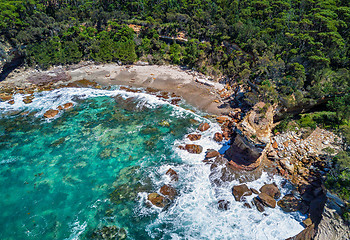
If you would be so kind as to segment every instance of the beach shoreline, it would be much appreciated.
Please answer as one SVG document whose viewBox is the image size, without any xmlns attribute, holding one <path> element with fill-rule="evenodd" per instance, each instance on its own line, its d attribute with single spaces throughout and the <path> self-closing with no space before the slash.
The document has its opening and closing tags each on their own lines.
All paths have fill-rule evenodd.
<svg viewBox="0 0 350 240">
<path fill-rule="evenodd" d="M 9 89 L 21 89 L 25 91 L 27 89 L 32 89 L 36 87 L 49 86 L 53 88 L 63 87 L 77 81 L 86 80 L 97 84 L 104 87 L 119 85 L 134 88 L 148 88 L 175 94 L 181 97 L 189 104 L 201 111 L 216 115 L 229 114 L 230 108 L 219 95 L 225 90 L 225 85 L 209 80 L 207 76 L 192 70 L 184 69 L 178 66 L 168 65 L 150 65 L 146 64 L 124 65 L 119 65 L 115 63 L 103 64 L 97 64 L 90 62 L 83 62 L 78 64 L 65 66 L 59 66 L 53 67 L 45 71 L 36 70 L 32 68 L 23 69 L 17 69 L 7 77 L 4 81 L 0 82 L 0 94 Z"/>
</svg>

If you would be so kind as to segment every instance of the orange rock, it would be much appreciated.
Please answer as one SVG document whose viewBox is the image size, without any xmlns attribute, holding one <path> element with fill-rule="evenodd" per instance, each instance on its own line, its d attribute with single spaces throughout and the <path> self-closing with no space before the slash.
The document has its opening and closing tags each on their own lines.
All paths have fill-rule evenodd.
<svg viewBox="0 0 350 240">
<path fill-rule="evenodd" d="M 216 142 L 220 142 L 223 141 L 223 134 L 222 134 L 218 132 L 214 134 L 214 139 Z"/>
<path fill-rule="evenodd" d="M 16 102 L 14 100 L 10 100 L 8 103 L 12 105 Z"/>
<path fill-rule="evenodd" d="M 188 138 L 192 141 L 196 141 L 201 139 L 201 135 L 199 134 L 190 134 L 186 137 Z"/>
<path fill-rule="evenodd" d="M 220 155 L 220 153 L 218 151 L 210 149 L 210 151 L 209 149 L 206 153 L 205 159 L 206 157 L 206 159 L 216 157 Z"/>
<path fill-rule="evenodd" d="M 69 109 L 73 107 L 75 105 L 72 103 L 65 103 L 63 106 L 64 109 Z"/>
<path fill-rule="evenodd" d="M 12 99 L 12 95 L 4 93 L 0 94 L 0 99 L 3 101 L 7 101 Z"/>
<path fill-rule="evenodd" d="M 222 124 L 223 123 L 231 120 L 231 118 L 227 116 L 218 116 L 216 119 L 218 123 Z"/>
<path fill-rule="evenodd" d="M 173 181 L 178 181 L 178 175 L 176 171 L 170 168 L 169 169 L 166 173 L 166 175 L 170 176 L 172 182 Z"/>
<path fill-rule="evenodd" d="M 276 141 L 274 141 L 274 143 L 272 145 L 273 148 L 277 149 L 278 147 L 278 145 Z"/>
<path fill-rule="evenodd" d="M 289 144 L 288 141 L 286 141 L 282 144 L 286 147 L 288 147 Z"/>
<path fill-rule="evenodd" d="M 187 144 L 186 143 L 185 148 L 189 153 L 198 154 L 199 154 L 203 151 L 203 147 L 199 145 L 191 144 Z"/>
<path fill-rule="evenodd" d="M 154 205 L 161 208 L 165 207 L 166 203 L 167 205 L 167 200 L 166 198 L 162 196 L 157 193 L 150 193 L 148 196 L 148 200 Z"/>
<path fill-rule="evenodd" d="M 210 127 L 211 126 L 207 123 L 201 123 L 198 128 L 198 130 L 203 131 L 201 132 L 208 130 Z"/>
<path fill-rule="evenodd" d="M 63 110 L 64 108 L 62 106 L 58 106 L 57 110 L 58 109 L 59 110 Z"/>
<path fill-rule="evenodd" d="M 23 99 L 23 101 L 26 105 L 27 104 L 31 103 L 34 98 L 34 96 L 30 95 L 32 96 L 28 96 Z"/>
<path fill-rule="evenodd" d="M 49 110 L 44 113 L 44 117 L 49 118 L 54 118 L 59 112 L 59 110 L 55 110 L 51 109 Z"/>
<path fill-rule="evenodd" d="M 177 193 L 176 189 L 169 185 L 166 185 L 166 184 L 162 186 L 160 190 L 160 193 L 167 197 L 171 200 L 174 200 L 177 194 Z"/>
</svg>

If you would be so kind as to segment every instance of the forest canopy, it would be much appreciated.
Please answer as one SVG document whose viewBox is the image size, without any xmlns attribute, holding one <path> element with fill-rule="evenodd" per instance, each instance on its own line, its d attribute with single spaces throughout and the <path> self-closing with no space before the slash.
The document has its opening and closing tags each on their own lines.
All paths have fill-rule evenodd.
<svg viewBox="0 0 350 240">
<path fill-rule="evenodd" d="M 236 83 L 249 85 L 253 89 L 248 102 L 252 104 L 260 100 L 273 103 L 280 103 L 287 107 L 312 103 L 325 99 L 331 99 L 328 108 L 336 112 L 339 122 L 349 118 L 350 63 L 349 44 L 350 2 L 346 0 L 209 0 L 202 1 L 196 0 L 132 0 L 101 0 L 97 1 L 85 0 L 29 0 L 24 1 L 0 0 L 0 30 L 2 39 L 21 51 L 28 65 L 44 68 L 54 65 L 76 63 L 82 60 L 92 60 L 98 62 L 120 62 L 126 64 L 141 60 L 156 64 L 170 63 L 184 65 L 215 77 L 227 76 L 226 82 L 232 85 Z"/>
</svg>

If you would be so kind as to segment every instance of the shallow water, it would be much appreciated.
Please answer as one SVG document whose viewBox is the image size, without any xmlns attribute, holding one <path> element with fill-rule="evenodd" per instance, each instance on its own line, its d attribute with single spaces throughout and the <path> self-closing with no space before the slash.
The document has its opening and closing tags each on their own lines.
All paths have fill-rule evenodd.
<svg viewBox="0 0 350 240">
<path fill-rule="evenodd" d="M 202 163 L 204 153 L 199 155 L 191 154 L 178 149 L 177 145 L 189 142 L 184 136 L 188 133 L 194 132 L 200 122 L 209 120 L 182 108 L 174 106 L 153 96 L 142 93 L 128 93 L 121 90 L 101 90 L 81 88 L 68 88 L 45 92 L 37 93 L 33 103 L 25 104 L 21 101 L 22 95 L 15 95 L 15 104 L 0 103 L 0 195 L 0 239 L 89 239 L 93 229 L 115 225 L 126 230 L 130 239 L 283 239 L 295 235 L 303 229 L 299 222 L 304 218 L 298 214 L 287 214 L 278 209 L 268 209 L 264 215 L 255 209 L 244 208 L 242 203 L 235 202 L 230 190 L 234 182 L 214 191 L 208 178 L 210 171 L 209 166 Z M 172 184 L 180 194 L 168 208 L 161 210 L 146 203 L 147 193 L 157 191 L 162 185 L 171 182 L 165 173 L 171 167 L 179 173 L 179 182 Z M 205 149 L 221 149 L 221 145 L 214 142 L 211 137 L 221 128 L 216 124 L 210 123 L 211 127 L 198 142 Z M 48 121 L 42 117 L 43 113 L 50 108 L 55 108 L 67 102 L 74 102 L 74 108 L 62 112 L 54 119 Z M 279 178 L 271 179 L 264 173 L 261 179 L 247 184 L 259 189 L 265 182 L 282 182 Z M 220 198 L 231 201 L 230 211 L 218 211 L 217 202 Z M 110 201 L 112 191 L 120 195 Z M 289 190 L 284 188 L 283 194 Z"/>
</svg>

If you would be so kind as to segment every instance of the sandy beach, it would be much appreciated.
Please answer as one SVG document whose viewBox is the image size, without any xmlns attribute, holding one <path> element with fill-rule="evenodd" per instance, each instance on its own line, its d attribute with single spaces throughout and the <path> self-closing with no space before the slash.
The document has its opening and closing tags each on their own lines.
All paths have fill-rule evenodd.
<svg viewBox="0 0 350 240">
<path fill-rule="evenodd" d="M 225 86 L 219 83 L 207 80 L 202 74 L 189 70 L 184 70 L 177 66 L 161 65 L 139 65 L 121 66 L 117 64 L 108 64 L 98 65 L 90 63 L 80 63 L 80 64 L 63 67 L 54 67 L 46 71 L 40 71 L 33 69 L 17 69 L 7 77 L 4 81 L 0 82 L 1 93 L 4 89 L 13 88 L 33 88 L 33 85 L 40 86 L 44 86 L 48 84 L 54 88 L 63 86 L 84 79 L 98 84 L 102 86 L 107 86 L 118 85 L 141 88 L 150 88 L 175 94 L 182 97 L 187 103 L 202 111 L 212 114 L 221 115 L 229 112 L 230 109 L 222 107 L 223 103 L 220 98 L 219 90 L 220 92 Z"/>
</svg>

